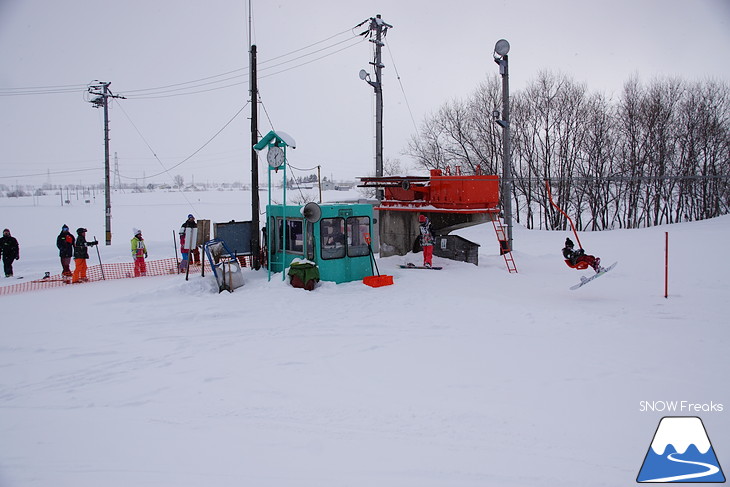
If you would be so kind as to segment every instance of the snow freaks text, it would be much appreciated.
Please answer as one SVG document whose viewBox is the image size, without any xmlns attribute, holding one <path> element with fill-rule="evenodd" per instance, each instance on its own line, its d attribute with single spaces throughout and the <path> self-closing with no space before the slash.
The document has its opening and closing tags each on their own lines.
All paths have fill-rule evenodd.
<svg viewBox="0 0 730 487">
<path fill-rule="evenodd" d="M 689 401 L 666 401 L 661 400 L 657 401 L 639 401 L 639 412 L 665 412 L 688 413 L 711 412 L 722 412 L 724 408 L 723 404 L 714 402 L 706 403 L 697 403 Z"/>
</svg>

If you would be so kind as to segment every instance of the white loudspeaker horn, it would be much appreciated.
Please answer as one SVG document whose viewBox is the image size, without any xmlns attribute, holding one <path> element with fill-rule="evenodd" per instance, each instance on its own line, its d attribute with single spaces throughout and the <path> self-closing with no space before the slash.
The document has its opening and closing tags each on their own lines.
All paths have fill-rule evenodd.
<svg viewBox="0 0 730 487">
<path fill-rule="evenodd" d="M 322 212 L 320 207 L 317 203 L 313 202 L 309 202 L 303 207 L 302 214 L 307 221 L 311 223 L 315 223 L 320 220 Z"/>
</svg>

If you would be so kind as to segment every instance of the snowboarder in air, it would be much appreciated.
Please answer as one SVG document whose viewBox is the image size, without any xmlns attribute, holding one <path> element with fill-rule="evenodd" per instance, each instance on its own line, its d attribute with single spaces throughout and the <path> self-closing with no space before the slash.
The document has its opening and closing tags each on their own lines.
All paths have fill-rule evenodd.
<svg viewBox="0 0 730 487">
<path fill-rule="evenodd" d="M 419 217 L 419 223 L 420 241 L 423 251 L 423 255 L 424 267 L 431 268 L 432 266 L 433 245 L 434 239 L 430 221 L 425 215 L 421 214 Z"/>
<path fill-rule="evenodd" d="M 141 229 L 133 229 L 134 236 L 131 240 L 131 250 L 134 261 L 134 277 L 146 276 L 146 264 L 145 259 L 147 256 L 147 252 Z"/>
<path fill-rule="evenodd" d="M 5 277 L 13 277 L 13 270 L 12 265 L 15 260 L 19 260 L 19 245 L 16 239 L 11 236 L 10 230 L 6 228 L 3 230 L 3 234 L 0 238 L 0 254 L 2 254 L 2 259 L 4 267 Z"/>
<path fill-rule="evenodd" d="M 69 227 L 64 224 L 60 233 L 57 238 L 57 247 L 59 250 L 59 254 L 62 267 L 62 275 L 67 278 L 72 276 L 72 273 L 70 269 L 70 264 L 74 249 L 75 239 L 73 235 L 69 231 Z"/>
<path fill-rule="evenodd" d="M 84 282 L 87 281 L 87 265 L 86 260 L 89 258 L 88 247 L 94 246 L 98 244 L 98 241 L 86 242 L 86 235 L 87 229 L 82 227 L 77 229 L 77 237 L 74 246 L 74 257 L 75 267 L 73 272 L 72 283 Z"/>
<path fill-rule="evenodd" d="M 594 269 L 596 273 L 600 272 L 602 269 L 600 265 L 600 258 L 586 254 L 583 249 L 574 250 L 574 244 L 570 238 L 566 238 L 565 246 L 562 251 L 566 264 L 573 268 L 580 269 L 584 269 L 590 266 Z"/>
</svg>

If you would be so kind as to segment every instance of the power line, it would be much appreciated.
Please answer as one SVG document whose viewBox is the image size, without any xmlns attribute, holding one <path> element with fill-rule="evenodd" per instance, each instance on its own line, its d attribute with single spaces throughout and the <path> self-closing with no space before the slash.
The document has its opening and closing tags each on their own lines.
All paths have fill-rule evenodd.
<svg viewBox="0 0 730 487">
<path fill-rule="evenodd" d="M 80 169 L 57 171 L 45 171 L 41 173 L 36 173 L 24 174 L 9 176 L 0 176 L 0 179 L 11 179 L 25 177 L 33 177 L 42 176 L 55 175 L 75 173 L 84 172 L 99 171 L 104 168 L 88 168 L 86 169 Z"/>
<path fill-rule="evenodd" d="M 86 89 L 88 85 L 59 85 L 57 86 L 20 87 L 14 88 L 0 88 L 0 96 L 15 96 L 40 95 L 61 94 L 79 92 Z"/>
<path fill-rule="evenodd" d="M 140 99 L 159 98 L 202 93 L 237 86 L 248 82 L 249 70 L 248 66 L 191 81 L 172 84 L 154 88 L 140 89 L 124 91 L 129 98 Z M 273 76 L 317 61 L 338 53 L 359 43 L 362 39 L 358 36 L 354 36 L 332 43 L 310 52 L 305 53 L 291 59 L 260 68 L 259 72 L 270 70 L 299 61 L 349 42 L 347 46 L 333 51 L 305 62 L 259 77 L 263 78 Z M 311 44 L 261 62 L 260 65 L 265 65 L 274 61 L 285 58 L 323 43 L 352 30 L 348 29 Z M 239 79 L 242 80 L 211 88 L 193 91 L 187 91 Z M 234 73 L 240 73 L 233 76 L 228 76 Z"/>
<path fill-rule="evenodd" d="M 164 170 L 160 172 L 146 177 L 152 178 L 164 174 L 169 174 L 170 171 L 178 167 L 188 161 L 202 150 L 208 145 L 233 122 L 244 109 L 248 106 L 249 102 L 245 102 L 247 103 L 237 111 L 230 120 L 229 120 L 210 138 L 207 141 L 191 154 L 178 163 L 168 168 L 164 165 L 143 135 L 120 104 L 122 111 L 139 135 L 155 158 Z M 140 179 L 138 178 L 132 178 L 122 175 L 120 176 L 126 179 Z"/>
<path fill-rule="evenodd" d="M 388 50 L 394 69 L 396 76 L 402 92 L 406 106 L 408 111 L 415 130 L 418 132 L 418 128 L 406 94 L 404 88 L 403 84 L 392 54 L 390 47 L 390 43 L 387 43 L 386 46 Z"/>
<path fill-rule="evenodd" d="M 248 82 L 249 69 L 247 66 L 198 79 L 148 88 L 125 90 L 124 94 L 130 99 L 149 99 L 198 94 L 234 87 Z M 358 26 L 337 33 L 315 42 L 261 62 L 262 67 L 260 71 L 274 70 L 279 67 L 288 65 L 348 43 L 348 45 L 314 58 L 260 77 L 264 78 L 277 75 L 312 63 L 333 55 L 358 44 L 363 39 L 358 35 L 352 34 L 352 36 L 287 60 L 269 66 L 265 65 L 300 53 L 350 32 Z M 57 85 L 51 86 L 0 88 L 0 96 L 18 96 L 64 94 L 85 91 L 88 85 Z"/>
</svg>

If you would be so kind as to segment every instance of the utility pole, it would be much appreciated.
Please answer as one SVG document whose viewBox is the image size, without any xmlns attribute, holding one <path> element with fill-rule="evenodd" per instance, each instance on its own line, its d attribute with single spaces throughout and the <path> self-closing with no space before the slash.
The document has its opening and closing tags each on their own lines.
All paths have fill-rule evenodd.
<svg viewBox="0 0 730 487">
<path fill-rule="evenodd" d="M 125 97 L 114 95 L 109 89 L 110 82 L 99 82 L 98 80 L 91 83 L 87 91 L 93 97 L 89 100 L 95 108 L 104 108 L 104 133 L 105 155 L 105 206 L 106 240 L 106 245 L 111 245 L 111 202 L 110 179 L 109 135 L 108 98 L 117 98 L 124 99 Z"/>
<path fill-rule="evenodd" d="M 258 101 L 257 80 L 257 50 L 256 45 L 250 45 L 250 92 L 251 114 L 251 188 L 252 222 L 251 249 L 253 258 L 252 261 L 253 268 L 257 270 L 261 267 L 259 252 L 260 244 L 259 240 L 260 226 L 259 215 L 260 211 L 259 190 L 258 159 L 258 152 L 253 148 L 258 142 L 258 133 L 257 110 Z"/>
<path fill-rule="evenodd" d="M 374 43 L 374 60 L 370 64 L 374 66 L 375 74 L 375 81 L 370 81 L 368 73 L 363 70 L 360 71 L 360 78 L 364 80 L 374 88 L 376 100 L 376 177 L 383 177 L 383 139 L 382 135 L 383 115 L 382 80 L 382 70 L 385 66 L 382 63 L 382 47 L 384 44 L 383 40 L 387 33 L 388 28 L 392 28 L 393 26 L 383 21 L 380 14 L 370 20 L 369 30 L 364 32 L 362 35 L 369 34 L 370 37 L 369 41 Z M 384 195 L 382 189 L 377 189 L 376 193 L 378 201 L 382 201 Z"/>
</svg>

